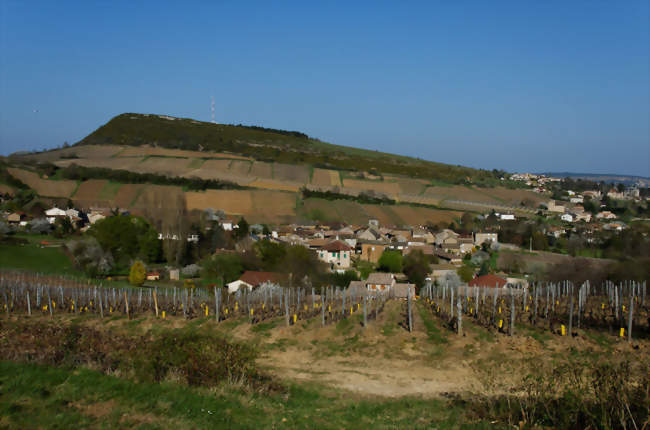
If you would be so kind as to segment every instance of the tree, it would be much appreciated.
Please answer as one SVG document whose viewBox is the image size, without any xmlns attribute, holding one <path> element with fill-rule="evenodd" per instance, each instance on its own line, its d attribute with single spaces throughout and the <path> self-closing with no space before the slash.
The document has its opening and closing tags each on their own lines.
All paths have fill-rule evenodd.
<svg viewBox="0 0 650 430">
<path fill-rule="evenodd" d="M 458 269 L 457 273 L 461 280 L 466 283 L 473 279 L 474 275 L 474 268 L 473 270 L 471 266 L 464 265 Z"/>
<path fill-rule="evenodd" d="M 385 250 L 382 254 L 378 261 L 378 269 L 385 272 L 396 273 L 402 272 L 403 264 L 403 258 L 401 253 L 397 251 L 389 250 Z"/>
<path fill-rule="evenodd" d="M 411 252 L 403 258 L 403 272 L 407 275 L 409 282 L 415 283 L 418 289 L 422 288 L 425 284 L 426 278 L 429 273 L 431 259 L 420 250 L 416 250 Z"/>
<path fill-rule="evenodd" d="M 143 262 L 137 259 L 133 264 L 130 269 L 129 276 L 129 282 L 133 285 L 140 286 L 144 283 L 146 274 L 146 270 Z"/>
<path fill-rule="evenodd" d="M 74 231 L 74 227 L 69 217 L 65 216 L 63 217 L 59 217 L 55 220 L 54 227 L 54 233 L 53 233 L 55 237 L 60 238 L 70 235 Z"/>
<path fill-rule="evenodd" d="M 103 250 L 97 240 L 94 237 L 90 236 L 82 239 L 69 241 L 66 246 L 74 258 L 78 266 L 90 277 L 109 274 L 114 264 L 112 254 Z"/>
<path fill-rule="evenodd" d="M 97 239 L 103 249 L 111 253 L 117 263 L 128 264 L 128 261 L 138 257 L 146 262 L 152 262 L 157 261 L 161 254 L 161 247 L 157 232 L 153 228 L 146 220 L 140 217 L 132 216 L 114 216 L 97 221 L 88 231 L 89 234 Z"/>
<path fill-rule="evenodd" d="M 234 229 L 233 234 L 233 235 L 236 240 L 240 240 L 244 238 L 248 235 L 249 231 L 249 225 L 247 221 L 246 221 L 244 217 L 241 217 L 237 225 L 238 228 Z"/>
<path fill-rule="evenodd" d="M 237 254 L 229 254 L 218 254 L 203 260 L 201 264 L 203 277 L 214 279 L 218 277 L 222 277 L 226 284 L 235 280 L 243 273 L 244 267 L 241 256 Z"/>
<path fill-rule="evenodd" d="M 481 265 L 480 268 L 478 275 L 479 276 L 483 276 L 489 274 L 490 269 L 489 265 L 489 261 L 485 260 Z"/>
</svg>

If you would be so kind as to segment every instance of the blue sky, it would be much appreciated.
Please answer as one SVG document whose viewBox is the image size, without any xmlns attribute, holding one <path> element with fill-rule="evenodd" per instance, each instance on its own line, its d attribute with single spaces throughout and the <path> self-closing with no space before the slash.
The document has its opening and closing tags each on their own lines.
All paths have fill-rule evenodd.
<svg viewBox="0 0 650 430">
<path fill-rule="evenodd" d="M 0 0 L 0 153 L 55 147 L 66 141 L 74 143 L 116 115 L 125 112 L 156 113 L 210 120 L 210 96 L 215 95 L 217 121 L 298 130 L 332 143 L 393 152 L 449 163 L 514 171 L 570 171 L 650 175 L 650 14 L 648 1 L 556 1 L 354 2 L 328 2 L 320 5 L 315 2 L 44 2 Z"/>
</svg>

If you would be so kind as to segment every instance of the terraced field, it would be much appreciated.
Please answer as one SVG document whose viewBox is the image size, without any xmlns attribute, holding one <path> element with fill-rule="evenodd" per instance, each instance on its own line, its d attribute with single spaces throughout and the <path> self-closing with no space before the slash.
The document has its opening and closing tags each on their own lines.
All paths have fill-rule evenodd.
<svg viewBox="0 0 650 430">
<path fill-rule="evenodd" d="M 233 216 L 243 216 L 251 222 L 285 222 L 295 219 L 296 194 L 278 191 L 248 190 L 207 190 L 203 192 L 186 192 L 187 210 L 221 209 L 227 214 Z"/>
<path fill-rule="evenodd" d="M 67 198 L 71 196 L 77 188 L 77 184 L 75 181 L 63 180 L 48 180 L 40 178 L 38 174 L 27 170 L 14 168 L 8 168 L 9 173 L 33 189 L 41 196 L 48 197 Z"/>
<path fill-rule="evenodd" d="M 340 175 L 338 171 L 334 170 L 322 169 L 318 168 L 314 168 L 311 184 L 317 187 L 321 187 L 325 188 L 337 186 L 341 187 Z"/>
</svg>

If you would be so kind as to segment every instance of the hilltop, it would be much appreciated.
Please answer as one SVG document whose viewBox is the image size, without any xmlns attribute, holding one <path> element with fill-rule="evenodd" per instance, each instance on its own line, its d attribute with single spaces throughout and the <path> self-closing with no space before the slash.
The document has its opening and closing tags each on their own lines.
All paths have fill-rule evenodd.
<svg viewBox="0 0 650 430">
<path fill-rule="evenodd" d="M 340 170 L 362 171 L 370 169 L 387 174 L 397 174 L 415 178 L 426 178 L 442 180 L 452 183 L 462 183 L 469 178 L 476 183 L 497 179 L 492 172 L 465 167 L 433 162 L 410 157 L 326 143 L 296 131 L 287 131 L 254 126 L 216 124 L 162 115 L 125 113 L 115 117 L 76 144 L 79 145 L 126 145 L 131 146 L 150 145 L 164 148 L 197 151 L 227 152 L 254 158 L 260 161 L 271 161 L 290 164 L 312 165 Z"/>
</svg>

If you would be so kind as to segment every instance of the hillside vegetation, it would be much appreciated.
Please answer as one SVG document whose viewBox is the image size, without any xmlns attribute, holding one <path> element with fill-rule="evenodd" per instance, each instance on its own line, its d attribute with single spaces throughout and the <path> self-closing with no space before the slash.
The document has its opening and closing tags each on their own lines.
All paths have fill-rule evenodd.
<svg viewBox="0 0 650 430">
<path fill-rule="evenodd" d="M 80 141 L 77 145 L 127 145 L 131 146 L 152 145 L 166 148 L 199 151 L 224 151 L 249 156 L 256 159 L 293 164 L 306 164 L 344 170 L 367 170 L 371 167 L 378 172 L 403 175 L 413 177 L 437 179 L 455 183 L 464 182 L 468 177 L 477 182 L 495 178 L 492 172 L 422 160 L 380 152 L 335 145 L 325 143 L 301 133 L 249 126 L 216 124 L 166 116 L 127 113 L 117 116 Z"/>
</svg>

